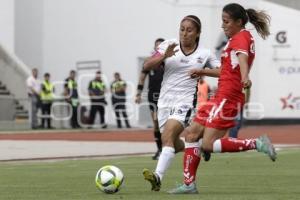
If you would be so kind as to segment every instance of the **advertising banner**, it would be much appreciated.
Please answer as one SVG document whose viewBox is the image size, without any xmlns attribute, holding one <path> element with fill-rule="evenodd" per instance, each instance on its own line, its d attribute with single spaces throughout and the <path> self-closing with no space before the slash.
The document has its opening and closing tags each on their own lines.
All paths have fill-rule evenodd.
<svg viewBox="0 0 300 200">
<path fill-rule="evenodd" d="M 299 29 L 300 25 L 300 11 L 267 2 L 261 1 L 258 7 L 261 9 L 266 10 L 271 17 L 271 34 L 267 40 L 260 39 L 257 34 L 254 34 L 256 39 L 256 58 L 251 73 L 251 80 L 253 81 L 253 85 L 251 93 L 251 101 L 248 112 L 250 118 L 300 118 L 300 53 L 299 49 L 300 41 Z"/>
</svg>

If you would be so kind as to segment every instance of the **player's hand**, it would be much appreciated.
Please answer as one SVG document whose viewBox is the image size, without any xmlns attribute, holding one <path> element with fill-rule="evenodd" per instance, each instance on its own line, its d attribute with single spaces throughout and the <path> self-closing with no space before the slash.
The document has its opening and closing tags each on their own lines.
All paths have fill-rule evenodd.
<svg viewBox="0 0 300 200">
<path fill-rule="evenodd" d="M 200 69 L 193 69 L 189 71 L 189 76 L 192 78 L 198 78 L 204 75 L 202 70 Z"/>
<path fill-rule="evenodd" d="M 252 84 L 252 81 L 251 80 L 247 78 L 248 79 L 242 80 L 243 88 L 247 89 L 251 88 Z"/>
<path fill-rule="evenodd" d="M 165 59 L 170 57 L 176 54 L 176 52 L 180 51 L 178 50 L 174 50 L 177 45 L 178 47 L 178 44 L 174 43 L 172 44 L 170 44 L 167 48 L 164 54 Z"/>
<path fill-rule="evenodd" d="M 141 102 L 141 94 L 137 94 L 135 99 L 135 103 L 140 104 Z"/>
</svg>

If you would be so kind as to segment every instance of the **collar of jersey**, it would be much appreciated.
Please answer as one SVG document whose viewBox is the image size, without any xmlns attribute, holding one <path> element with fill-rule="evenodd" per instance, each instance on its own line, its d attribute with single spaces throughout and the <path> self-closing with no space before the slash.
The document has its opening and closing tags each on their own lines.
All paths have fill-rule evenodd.
<svg viewBox="0 0 300 200">
<path fill-rule="evenodd" d="M 188 56 L 192 54 L 197 50 L 199 43 L 200 42 L 198 42 L 195 48 L 191 53 L 187 54 L 186 55 L 181 47 L 181 42 L 180 45 L 179 44 L 180 48 L 180 49 L 182 53 L 186 56 Z"/>
</svg>

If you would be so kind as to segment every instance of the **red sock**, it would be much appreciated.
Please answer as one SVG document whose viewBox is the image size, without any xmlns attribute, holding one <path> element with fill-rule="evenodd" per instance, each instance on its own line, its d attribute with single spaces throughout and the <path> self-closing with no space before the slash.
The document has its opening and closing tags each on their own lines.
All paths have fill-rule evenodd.
<svg viewBox="0 0 300 200">
<path fill-rule="evenodd" d="M 185 149 L 184 158 L 184 174 L 183 172 L 184 178 L 184 183 L 187 185 L 195 181 L 197 169 L 200 162 L 201 157 L 200 155 L 200 151 L 198 147 L 195 147 L 191 148 L 187 148 Z"/>
<path fill-rule="evenodd" d="M 236 152 L 245 151 L 249 150 L 256 149 L 256 140 L 254 139 L 244 139 L 226 138 L 222 138 L 221 140 L 220 138 L 221 148 L 221 152 Z M 216 140 L 215 142 L 217 142 Z"/>
</svg>

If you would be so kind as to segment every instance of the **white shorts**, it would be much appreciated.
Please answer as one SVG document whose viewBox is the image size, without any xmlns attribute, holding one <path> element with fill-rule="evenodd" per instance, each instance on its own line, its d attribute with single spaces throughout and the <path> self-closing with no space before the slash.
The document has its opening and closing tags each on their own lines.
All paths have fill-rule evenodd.
<svg viewBox="0 0 300 200">
<path fill-rule="evenodd" d="M 162 108 L 158 107 L 158 111 L 157 115 L 160 132 L 162 133 L 164 129 L 165 123 L 166 125 L 167 120 L 172 119 L 176 120 L 182 124 L 184 128 L 188 126 L 191 120 L 195 113 L 194 108 L 188 105 L 177 105 L 179 106 L 169 107 L 164 107 Z"/>
</svg>

